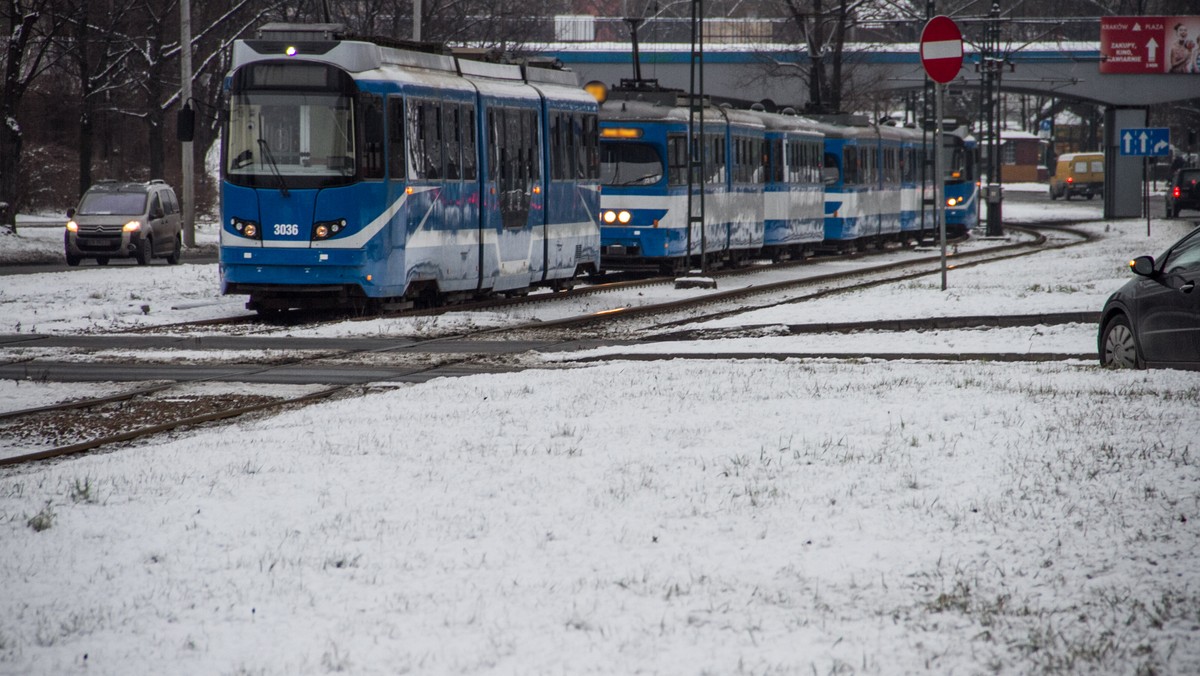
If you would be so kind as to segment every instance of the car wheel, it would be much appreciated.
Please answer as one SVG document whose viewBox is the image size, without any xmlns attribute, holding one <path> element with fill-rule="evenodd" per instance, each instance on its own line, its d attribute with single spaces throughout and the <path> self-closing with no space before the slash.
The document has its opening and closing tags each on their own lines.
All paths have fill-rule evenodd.
<svg viewBox="0 0 1200 676">
<path fill-rule="evenodd" d="M 1052 187 L 1051 189 L 1050 187 L 1049 194 L 1050 198 L 1052 201 L 1056 200 L 1058 196 Z"/>
<path fill-rule="evenodd" d="M 171 265 L 175 265 L 179 264 L 181 259 L 182 241 L 181 234 L 177 234 L 175 238 L 173 249 L 171 253 L 166 258 L 167 263 Z"/>
<path fill-rule="evenodd" d="M 1171 208 L 1171 217 L 1174 218 L 1178 218 L 1180 211 L 1180 207 L 1177 205 Z"/>
<path fill-rule="evenodd" d="M 1110 368 L 1141 368 L 1141 360 L 1138 355 L 1136 341 L 1128 320 L 1125 315 L 1115 315 L 1107 323 L 1102 334 L 1100 361 L 1101 365 Z"/>
<path fill-rule="evenodd" d="M 83 257 L 72 255 L 68 250 L 65 255 L 66 262 L 68 266 L 74 267 L 79 265 Z"/>
<path fill-rule="evenodd" d="M 149 264 L 152 255 L 153 243 L 151 239 L 143 239 L 138 244 L 135 255 L 138 265 L 145 265 Z"/>
<path fill-rule="evenodd" d="M 96 260 L 97 265 L 104 266 L 108 265 L 109 261 L 109 257 L 97 257 Z"/>
</svg>

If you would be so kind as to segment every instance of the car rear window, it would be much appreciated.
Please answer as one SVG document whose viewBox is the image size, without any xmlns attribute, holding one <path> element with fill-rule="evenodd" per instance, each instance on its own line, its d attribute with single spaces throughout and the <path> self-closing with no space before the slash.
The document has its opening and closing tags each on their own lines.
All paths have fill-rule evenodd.
<svg viewBox="0 0 1200 676">
<path fill-rule="evenodd" d="M 1185 170 L 1180 173 L 1180 183 L 1182 184 L 1200 182 L 1200 169 L 1195 170 Z"/>
<path fill-rule="evenodd" d="M 143 193 L 97 193 L 87 193 L 81 201 L 78 211 L 79 215 L 138 215 L 144 213 L 147 195 Z"/>
</svg>

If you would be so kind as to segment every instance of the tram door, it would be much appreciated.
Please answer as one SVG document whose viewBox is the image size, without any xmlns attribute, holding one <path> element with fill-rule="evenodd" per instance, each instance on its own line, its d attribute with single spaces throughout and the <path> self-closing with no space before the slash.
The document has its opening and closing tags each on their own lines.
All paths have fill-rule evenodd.
<svg viewBox="0 0 1200 676">
<path fill-rule="evenodd" d="M 495 200 L 486 211 L 485 233 L 495 237 L 497 256 L 493 288 L 497 290 L 527 287 L 536 276 L 540 277 L 544 263 L 540 239 L 534 247 L 534 225 L 541 217 L 539 129 L 537 109 L 512 106 L 499 106 L 488 109 L 487 128 L 489 146 L 488 197 Z M 485 284 L 490 271 L 484 267 Z"/>
</svg>

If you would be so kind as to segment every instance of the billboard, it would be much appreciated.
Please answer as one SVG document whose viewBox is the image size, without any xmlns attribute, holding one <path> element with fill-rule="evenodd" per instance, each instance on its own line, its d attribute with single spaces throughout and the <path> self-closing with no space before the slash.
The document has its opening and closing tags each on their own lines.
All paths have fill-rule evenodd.
<svg viewBox="0 0 1200 676">
<path fill-rule="evenodd" d="M 1200 74 L 1200 16 L 1134 16 L 1130 17 L 1101 17 L 1100 54 L 1100 74 L 1139 74 L 1156 73 Z"/>
</svg>

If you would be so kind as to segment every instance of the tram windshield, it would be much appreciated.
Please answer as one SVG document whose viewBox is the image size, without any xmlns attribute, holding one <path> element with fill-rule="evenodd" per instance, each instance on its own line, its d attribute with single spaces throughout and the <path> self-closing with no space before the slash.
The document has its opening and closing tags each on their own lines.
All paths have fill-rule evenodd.
<svg viewBox="0 0 1200 676">
<path fill-rule="evenodd" d="M 947 137 L 944 143 L 943 156 L 944 180 L 948 182 L 962 182 L 975 180 L 974 158 L 973 150 L 967 147 L 959 137 Z"/>
<path fill-rule="evenodd" d="M 600 161 L 601 183 L 605 186 L 644 186 L 656 184 L 663 178 L 664 168 L 662 157 L 654 146 L 648 144 L 623 142 L 621 143 L 601 143 L 601 157 Z"/>
<path fill-rule="evenodd" d="M 273 186 L 282 178 L 293 176 L 317 179 L 319 186 L 349 182 L 354 177 L 356 165 L 352 98 L 337 92 L 303 92 L 247 91 L 233 95 L 231 99 L 225 165 L 226 176 L 236 183 L 255 186 Z"/>
</svg>

